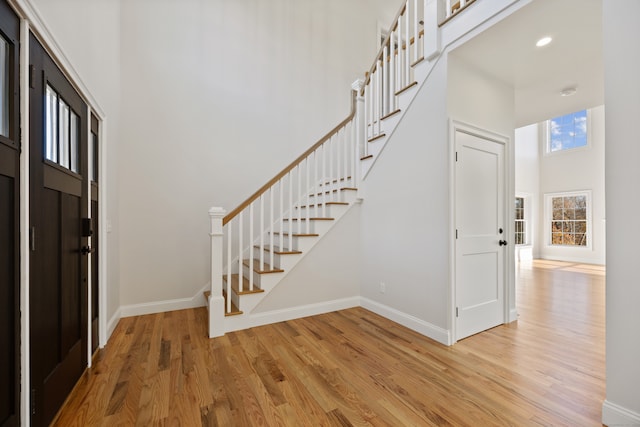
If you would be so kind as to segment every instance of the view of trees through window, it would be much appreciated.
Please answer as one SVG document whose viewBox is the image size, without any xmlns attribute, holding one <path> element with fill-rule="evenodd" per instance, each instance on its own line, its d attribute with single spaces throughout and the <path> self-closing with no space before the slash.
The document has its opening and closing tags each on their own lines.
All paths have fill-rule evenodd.
<svg viewBox="0 0 640 427">
<path fill-rule="evenodd" d="M 562 196 L 552 197 L 551 245 L 580 246 L 587 246 L 587 199 L 586 195 L 573 195 L 571 196 Z"/>
<path fill-rule="evenodd" d="M 524 207 L 525 199 L 522 197 L 515 197 L 515 245 L 522 245 L 527 244 L 526 237 L 526 222 L 524 214 Z"/>
<path fill-rule="evenodd" d="M 582 110 L 577 112 L 554 118 L 549 121 L 549 137 L 548 152 L 554 152 L 587 146 L 587 110 Z"/>
</svg>

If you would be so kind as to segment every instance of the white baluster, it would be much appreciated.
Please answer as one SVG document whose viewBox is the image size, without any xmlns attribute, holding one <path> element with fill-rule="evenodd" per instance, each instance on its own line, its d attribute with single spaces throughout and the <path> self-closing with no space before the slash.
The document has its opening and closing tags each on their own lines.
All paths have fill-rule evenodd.
<svg viewBox="0 0 640 427">
<path fill-rule="evenodd" d="M 396 78 L 396 74 L 395 70 L 396 64 L 395 53 L 396 55 L 395 43 L 394 41 L 396 37 L 394 31 L 391 31 L 389 38 L 390 40 L 390 59 L 389 68 L 390 72 L 389 85 L 390 112 L 394 111 L 396 107 L 395 106 Z"/>
<path fill-rule="evenodd" d="M 301 205 L 302 197 L 302 172 L 301 167 L 302 169 L 303 162 L 299 162 L 297 169 L 297 194 L 296 196 L 298 200 L 297 203 L 297 216 L 298 222 L 297 227 L 298 233 L 302 233 L 303 229 Z"/>
<path fill-rule="evenodd" d="M 377 130 L 376 135 L 379 135 L 381 132 L 381 120 L 382 113 L 381 115 L 382 109 L 382 64 L 380 59 L 378 59 L 378 64 L 376 72 L 376 88 L 375 93 L 376 91 L 376 108 L 375 115 L 377 123 Z"/>
<path fill-rule="evenodd" d="M 284 248 L 284 208 L 283 210 L 284 204 L 284 176 L 279 182 L 279 211 L 280 230 L 279 239 L 279 246 L 281 250 Z"/>
<path fill-rule="evenodd" d="M 293 247 L 293 207 L 294 203 L 293 198 L 293 171 L 288 172 L 289 190 L 289 201 L 288 205 L 289 215 L 289 234 L 288 232 L 289 238 L 288 247 L 289 249 Z M 271 266 L 272 270 L 275 267 Z M 282 247 L 281 250 L 285 250 Z"/>
<path fill-rule="evenodd" d="M 260 196 L 260 225 L 259 229 L 260 237 L 259 251 L 260 255 L 260 270 L 264 270 L 264 254 L 265 250 L 264 241 L 264 194 Z"/>
<path fill-rule="evenodd" d="M 404 27 L 405 31 L 405 66 L 404 64 L 405 72 L 405 83 L 404 87 L 408 86 L 411 83 L 410 78 L 410 24 L 409 9 L 410 1 L 407 4 L 407 9 L 405 15 L 404 14 L 405 23 Z"/>
<path fill-rule="evenodd" d="M 240 283 L 242 283 L 243 273 L 243 215 L 244 211 L 241 211 L 238 216 L 238 223 L 239 227 L 238 234 L 239 232 L 238 245 L 238 265 L 239 269 L 238 278 Z M 250 277 L 254 274 L 249 267 L 249 273 Z M 231 294 L 228 294 L 228 298 L 231 299 Z"/>
<path fill-rule="evenodd" d="M 419 57 L 418 54 L 419 31 L 418 6 L 418 0 L 414 0 L 414 7 L 413 5 L 414 13 L 413 12 L 414 17 L 414 61 L 417 61 Z"/>
<path fill-rule="evenodd" d="M 349 160 L 348 151 L 348 146 L 347 142 L 348 140 L 346 131 L 349 124 L 347 123 L 343 129 L 342 147 L 343 151 L 343 155 L 342 160 L 343 171 L 342 176 L 344 177 L 344 181 L 345 185 L 349 177 L 348 168 Z"/>
<path fill-rule="evenodd" d="M 403 65 L 404 67 L 403 55 L 404 55 L 403 51 L 402 30 L 402 15 L 398 18 L 397 25 L 397 30 L 398 44 L 397 49 L 398 53 L 397 58 L 397 88 L 396 92 L 404 87 L 404 81 L 403 83 L 404 74 Z"/>
<path fill-rule="evenodd" d="M 250 273 L 249 280 L 249 287 L 250 291 L 253 291 L 253 278 L 254 260 L 253 251 L 254 229 L 254 205 L 253 201 L 250 205 L 249 214 L 249 269 Z M 239 289 L 241 290 L 243 289 L 243 285 L 242 281 L 239 281 Z"/>
<path fill-rule="evenodd" d="M 388 52 L 388 47 L 389 46 L 385 45 L 383 51 L 382 65 L 381 69 L 382 73 L 382 88 L 381 86 L 382 94 L 382 109 L 381 116 L 384 116 L 390 112 L 389 107 L 388 90 L 389 82 L 389 75 Z"/>
<path fill-rule="evenodd" d="M 314 153 L 311 153 L 305 160 L 306 184 L 304 187 L 306 204 L 305 212 L 306 224 L 306 233 L 309 234 L 310 232 L 310 209 L 311 211 L 309 192 L 312 187 L 310 184 L 310 172 L 311 156 L 314 156 Z"/>
<path fill-rule="evenodd" d="M 321 146 L 323 147 L 322 154 L 322 181 L 324 182 L 326 181 L 327 161 L 327 144 L 326 142 Z M 326 217 L 326 207 L 327 199 L 326 192 L 323 185 L 321 187 L 322 199 L 322 217 Z"/>
<path fill-rule="evenodd" d="M 231 291 L 232 269 L 232 232 L 233 220 L 228 223 L 227 230 L 227 274 L 226 293 L 227 297 L 226 306 L 226 312 L 231 312 Z"/>
<path fill-rule="evenodd" d="M 270 260 L 269 264 L 273 266 L 274 260 L 274 226 L 275 222 L 274 215 L 274 188 L 275 184 L 269 189 L 270 195 L 270 215 L 269 226 L 271 231 L 269 236 L 270 240 L 269 242 L 270 252 Z"/>
</svg>

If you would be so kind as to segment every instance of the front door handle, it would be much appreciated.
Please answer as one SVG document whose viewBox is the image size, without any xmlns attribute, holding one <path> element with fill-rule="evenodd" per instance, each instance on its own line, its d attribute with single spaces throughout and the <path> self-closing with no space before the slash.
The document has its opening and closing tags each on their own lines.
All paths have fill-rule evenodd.
<svg viewBox="0 0 640 427">
<path fill-rule="evenodd" d="M 93 252 L 93 249 L 89 246 L 83 246 L 81 249 L 81 253 L 84 255 L 86 255 Z"/>
<path fill-rule="evenodd" d="M 500 240 L 499 243 L 500 246 L 505 246 L 507 245 L 507 241 L 505 240 Z"/>
</svg>

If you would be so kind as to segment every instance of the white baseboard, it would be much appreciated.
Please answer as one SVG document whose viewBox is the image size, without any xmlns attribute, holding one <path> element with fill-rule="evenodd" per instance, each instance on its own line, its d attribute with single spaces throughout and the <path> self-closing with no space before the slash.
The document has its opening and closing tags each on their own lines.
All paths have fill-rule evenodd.
<svg viewBox="0 0 640 427">
<path fill-rule="evenodd" d="M 160 301 L 145 303 L 122 306 L 120 307 L 121 317 L 127 317 L 165 312 L 205 306 L 206 302 L 204 297 L 203 292 L 209 289 L 210 285 L 208 283 L 192 297 L 179 299 Z"/>
<path fill-rule="evenodd" d="M 361 297 L 361 306 L 373 312 L 426 336 L 435 340 L 440 343 L 448 346 L 452 344 L 450 331 L 444 329 L 420 319 L 369 299 Z"/>
<path fill-rule="evenodd" d="M 360 297 L 356 296 L 306 305 L 254 314 L 246 314 L 242 316 L 230 316 L 226 318 L 225 327 L 227 332 L 265 325 L 306 317 L 337 311 L 360 306 Z"/>
<path fill-rule="evenodd" d="M 513 308 L 509 310 L 509 317 L 507 321 L 507 323 L 510 323 L 515 321 L 518 320 L 518 314 L 517 309 Z"/>
<path fill-rule="evenodd" d="M 621 426 L 628 427 L 633 426 L 637 427 L 640 426 L 640 413 L 637 413 L 615 404 L 607 400 L 605 400 L 602 407 L 602 423 L 609 427 L 616 427 Z"/>
<path fill-rule="evenodd" d="M 121 309 L 122 308 L 118 308 L 114 314 L 109 320 L 107 324 L 107 332 L 106 341 L 107 343 L 122 316 Z"/>
</svg>

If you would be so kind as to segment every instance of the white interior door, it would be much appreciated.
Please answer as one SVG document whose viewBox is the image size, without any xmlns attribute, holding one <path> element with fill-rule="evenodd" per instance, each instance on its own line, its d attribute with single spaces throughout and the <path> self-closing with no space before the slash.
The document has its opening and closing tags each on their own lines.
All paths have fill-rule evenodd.
<svg viewBox="0 0 640 427">
<path fill-rule="evenodd" d="M 505 147 L 503 143 L 456 130 L 455 135 L 456 159 L 455 195 L 456 209 L 456 265 L 455 270 L 456 338 L 461 339 L 504 323 L 504 265 L 506 253 L 504 170 L 504 155 Z"/>
</svg>

